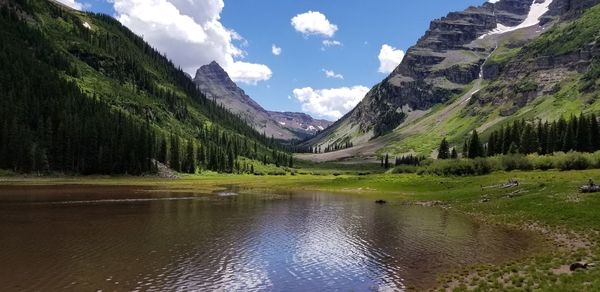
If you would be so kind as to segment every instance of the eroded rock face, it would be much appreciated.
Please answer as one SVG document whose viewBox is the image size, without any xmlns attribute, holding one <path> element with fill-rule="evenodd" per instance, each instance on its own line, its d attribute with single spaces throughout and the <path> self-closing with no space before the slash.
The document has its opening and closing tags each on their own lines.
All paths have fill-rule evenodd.
<svg viewBox="0 0 600 292">
<path fill-rule="evenodd" d="M 480 77 L 494 83 L 475 95 L 471 102 L 502 104 L 510 103 L 514 106 L 501 108 L 502 115 L 510 115 L 539 96 L 556 91 L 556 84 L 574 72 L 584 72 L 589 67 L 592 60 L 600 56 L 598 44 L 592 43 L 572 53 L 558 56 L 550 55 L 535 55 L 522 58 L 512 57 L 504 63 L 486 63 L 487 59 L 500 42 L 511 36 L 520 35 L 512 45 L 516 48 L 525 47 L 545 30 L 536 25 L 521 29 L 517 33 L 498 34 L 491 37 L 487 34 L 499 26 L 512 27 L 519 25 L 527 18 L 533 3 L 544 3 L 543 0 L 502 0 L 496 3 L 487 2 L 480 6 L 468 8 L 461 12 L 453 12 L 442 18 L 432 21 L 429 29 L 413 47 L 409 48 L 401 64 L 385 79 L 374 87 L 356 107 L 328 130 L 310 141 L 314 145 L 346 137 L 376 137 L 396 128 L 408 114 L 403 109 L 424 111 L 437 104 L 444 103 L 457 94 L 464 91 L 467 85 Z M 552 19 L 568 20 L 580 17 L 584 10 L 598 4 L 600 0 L 550 0 L 549 11 L 539 18 L 539 24 L 549 26 Z M 505 84 L 496 84 L 498 80 L 505 80 Z"/>
<path fill-rule="evenodd" d="M 580 16 L 585 9 L 590 8 L 600 3 L 598 0 L 554 0 L 550 7 L 550 12 L 546 16 L 545 20 L 547 20 L 554 16 L 560 16 L 564 20 L 569 20 Z"/>
<path fill-rule="evenodd" d="M 532 0 L 504 0 L 494 4 L 486 3 L 477 7 L 471 7 L 461 12 L 453 12 L 442 18 L 432 21 L 429 29 L 407 53 L 402 62 L 387 78 L 373 88 L 352 112 L 344 117 L 362 133 L 374 131 L 374 136 L 382 135 L 387 131 L 392 130 L 402 122 L 402 107 L 418 110 L 426 110 L 436 104 L 445 102 L 454 95 L 462 91 L 466 85 L 478 78 L 481 72 L 481 65 L 494 48 L 495 43 L 478 40 L 479 37 L 496 28 L 498 24 L 506 26 L 515 26 L 522 22 L 528 14 Z"/>
<path fill-rule="evenodd" d="M 600 58 L 600 44 L 593 39 L 600 37 L 600 32 L 596 32 L 594 36 L 589 36 L 589 42 L 565 52 L 544 49 L 554 43 L 541 43 L 535 40 L 533 42 L 520 44 L 521 49 L 518 54 L 503 63 L 485 65 L 483 77 L 491 82 L 489 86 L 478 93 L 472 101 L 477 102 L 481 105 L 490 104 L 501 107 L 501 114 L 506 116 L 511 115 L 534 100 L 542 96 L 554 94 L 560 89 L 559 84 L 564 80 L 577 73 L 584 73 L 588 71 L 591 64 L 596 58 Z M 550 7 L 549 15 L 559 16 L 561 20 L 571 20 L 576 16 L 580 16 L 585 9 L 600 4 L 600 0 L 571 1 L 567 0 L 554 0 Z M 562 33 L 568 34 L 581 33 L 578 31 Z"/>
</svg>

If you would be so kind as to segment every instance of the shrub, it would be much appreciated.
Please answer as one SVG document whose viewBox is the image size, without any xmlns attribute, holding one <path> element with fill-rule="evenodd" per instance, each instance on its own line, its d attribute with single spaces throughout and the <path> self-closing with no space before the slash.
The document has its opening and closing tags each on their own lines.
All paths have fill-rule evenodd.
<svg viewBox="0 0 600 292">
<path fill-rule="evenodd" d="M 532 164 L 534 169 L 544 170 L 548 170 L 556 167 L 555 165 L 555 161 L 556 159 L 552 156 L 547 156 L 531 155 L 527 157 L 530 161 Z"/>
<path fill-rule="evenodd" d="M 532 170 L 533 166 L 529 160 L 525 156 L 518 154 L 512 154 L 510 155 L 506 155 L 502 156 L 501 161 L 501 165 L 502 169 L 506 171 L 519 170 Z"/>
<path fill-rule="evenodd" d="M 416 173 L 418 168 L 416 166 L 410 165 L 399 165 L 391 170 L 391 173 L 395 174 L 408 173 Z"/>
<path fill-rule="evenodd" d="M 490 163 L 484 158 L 478 158 L 476 159 L 440 160 L 435 161 L 431 165 L 427 167 L 424 173 L 426 173 L 443 176 L 457 176 L 480 175 L 488 174 L 492 171 L 492 167 Z"/>
<path fill-rule="evenodd" d="M 594 169 L 595 168 L 600 168 L 600 151 L 597 151 L 593 153 L 592 152 L 591 157 L 592 161 Z"/>
<path fill-rule="evenodd" d="M 570 152 L 565 154 L 560 155 L 557 159 L 557 168 L 564 171 L 567 170 L 582 170 L 590 168 L 593 165 L 591 161 L 588 157 L 588 155 L 576 152 Z"/>
<path fill-rule="evenodd" d="M 493 170 L 493 168 L 489 160 L 484 158 L 477 158 L 473 160 L 474 171 L 476 175 L 482 175 L 491 173 Z"/>
</svg>

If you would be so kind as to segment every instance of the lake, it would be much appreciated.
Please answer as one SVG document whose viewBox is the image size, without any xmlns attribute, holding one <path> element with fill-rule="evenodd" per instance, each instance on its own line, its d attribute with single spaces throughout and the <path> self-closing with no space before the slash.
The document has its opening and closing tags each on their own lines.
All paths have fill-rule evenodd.
<svg viewBox="0 0 600 292">
<path fill-rule="evenodd" d="M 273 290 L 277 291 L 368 290 L 392 291 L 412 287 L 422 289 L 434 287 L 438 273 L 474 263 L 494 263 L 524 256 L 539 246 L 539 238 L 534 234 L 498 226 L 485 225 L 466 217 L 441 208 L 406 205 L 394 202 L 383 205 L 375 204 L 373 197 L 359 194 L 332 194 L 320 192 L 267 192 L 230 190 L 226 192 L 210 194 L 183 192 L 157 188 L 64 185 L 60 186 L 0 186 L 0 287 L 1 291 L 22 290 L 52 290 L 65 289 L 82 291 L 145 290 L 163 291 L 178 290 Z"/>
</svg>

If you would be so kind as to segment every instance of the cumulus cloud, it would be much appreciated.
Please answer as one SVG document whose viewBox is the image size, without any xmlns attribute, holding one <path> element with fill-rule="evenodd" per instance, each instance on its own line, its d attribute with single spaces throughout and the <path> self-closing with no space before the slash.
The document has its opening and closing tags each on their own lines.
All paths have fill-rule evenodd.
<svg viewBox="0 0 600 292">
<path fill-rule="evenodd" d="M 382 46 L 378 57 L 380 62 L 379 71 L 381 73 L 388 74 L 392 72 L 402 61 L 404 57 L 405 53 L 403 50 L 397 49 L 389 45 L 385 44 Z"/>
<path fill-rule="evenodd" d="M 327 19 L 325 15 L 317 11 L 308 11 L 308 12 L 296 15 L 291 19 L 291 23 L 295 30 L 305 35 L 319 35 L 327 37 L 332 37 L 338 29 L 337 25 L 333 24 Z"/>
<path fill-rule="evenodd" d="M 246 53 L 234 44 L 241 42 L 244 46 L 245 40 L 234 31 L 223 26 L 220 21 L 220 14 L 224 6 L 223 0 L 112 0 L 116 14 L 118 20 L 133 31 L 141 36 L 158 50 L 163 52 L 185 71 L 193 75 L 198 67 L 216 60 L 228 73 L 233 80 L 255 85 L 258 81 L 269 80 L 273 72 L 265 65 L 242 61 L 245 57 Z"/>
<path fill-rule="evenodd" d="M 340 79 L 344 79 L 343 75 L 335 73 L 333 70 L 322 69 L 322 71 L 326 74 L 324 75 L 328 78 Z"/>
<path fill-rule="evenodd" d="M 358 104 L 369 90 L 366 86 L 354 86 L 352 87 L 346 87 L 326 89 L 314 89 L 310 87 L 293 89 L 293 96 L 302 104 L 302 110 L 320 117 L 334 120 L 340 118 Z"/>
<path fill-rule="evenodd" d="M 74 9 L 81 10 L 83 7 L 84 6 L 80 3 L 74 0 L 56 0 L 59 2 Z"/>
<path fill-rule="evenodd" d="M 277 47 L 274 43 L 272 46 L 272 51 L 273 55 L 279 56 L 282 52 L 282 48 L 281 47 Z"/>
</svg>

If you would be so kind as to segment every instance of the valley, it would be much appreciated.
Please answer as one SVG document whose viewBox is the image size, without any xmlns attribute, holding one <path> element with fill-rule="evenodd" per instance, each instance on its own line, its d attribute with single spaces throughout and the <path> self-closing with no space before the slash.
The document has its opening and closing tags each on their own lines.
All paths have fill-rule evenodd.
<svg viewBox="0 0 600 292">
<path fill-rule="evenodd" d="M 254 291 L 358 290 L 375 291 L 600 291 L 600 49 L 600 0 L 492 0 L 475 4 L 465 0 L 459 11 L 447 10 L 457 3 L 444 3 L 425 24 L 406 51 L 392 46 L 391 39 L 413 34 L 410 12 L 387 9 L 396 3 L 347 2 L 352 11 L 325 3 L 239 2 L 219 0 L 159 1 L 0 0 L 0 233 L 0 263 L 1 291 L 47 290 Z M 253 18 L 251 13 L 266 6 L 272 17 Z M 378 57 L 370 42 L 382 43 Z M 423 14 L 424 3 L 412 3 Z M 357 19 L 355 11 L 371 16 Z M 384 26 L 376 26 L 386 16 Z"/>
</svg>

